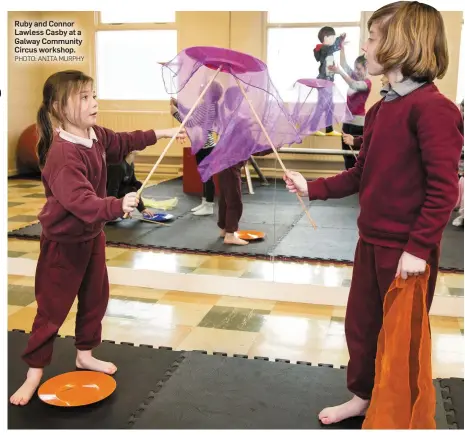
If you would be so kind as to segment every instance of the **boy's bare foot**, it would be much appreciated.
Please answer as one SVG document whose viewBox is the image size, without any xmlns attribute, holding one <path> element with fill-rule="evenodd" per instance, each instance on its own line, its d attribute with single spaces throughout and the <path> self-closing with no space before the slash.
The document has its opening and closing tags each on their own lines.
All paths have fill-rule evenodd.
<svg viewBox="0 0 465 435">
<path fill-rule="evenodd" d="M 29 368 L 27 375 L 27 379 L 19 389 L 11 396 L 10 401 L 13 405 L 18 405 L 23 406 L 27 404 L 30 400 L 39 386 L 43 373 L 43 368 Z"/>
<path fill-rule="evenodd" d="M 82 369 L 99 372 L 105 373 L 109 375 L 113 375 L 117 371 L 117 367 L 113 363 L 99 360 L 93 357 L 91 350 L 85 351 L 77 350 L 76 367 Z"/>
<path fill-rule="evenodd" d="M 323 409 L 319 414 L 319 418 L 322 423 L 326 425 L 336 423 L 351 417 L 363 416 L 368 408 L 369 404 L 369 400 L 365 400 L 358 397 L 354 395 L 352 399 L 340 405 Z"/>
<path fill-rule="evenodd" d="M 246 245 L 250 242 L 241 239 L 236 236 L 235 233 L 227 233 L 225 234 L 224 243 L 227 244 L 242 245 Z"/>
<path fill-rule="evenodd" d="M 227 232 L 223 229 L 221 230 L 220 231 L 220 237 L 223 238 L 225 237 L 226 233 Z"/>
</svg>

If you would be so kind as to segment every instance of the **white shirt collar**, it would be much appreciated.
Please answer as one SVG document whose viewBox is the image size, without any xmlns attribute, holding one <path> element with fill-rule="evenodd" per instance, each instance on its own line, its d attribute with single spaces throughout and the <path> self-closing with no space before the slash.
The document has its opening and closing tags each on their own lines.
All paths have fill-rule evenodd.
<svg viewBox="0 0 465 435">
<path fill-rule="evenodd" d="M 57 129 L 57 130 L 61 138 L 72 143 L 79 144 L 87 147 L 88 148 L 92 148 L 93 142 L 98 140 L 96 135 L 93 129 L 91 128 L 90 127 L 89 134 L 89 138 L 84 138 L 70 133 L 60 128 Z"/>
</svg>

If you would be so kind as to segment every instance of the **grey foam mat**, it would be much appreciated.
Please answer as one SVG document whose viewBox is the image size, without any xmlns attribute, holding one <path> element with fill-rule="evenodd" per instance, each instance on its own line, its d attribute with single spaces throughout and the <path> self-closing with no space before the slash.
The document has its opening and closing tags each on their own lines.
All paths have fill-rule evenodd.
<svg viewBox="0 0 465 435">
<path fill-rule="evenodd" d="M 232 246 L 224 245 L 218 235 L 216 211 L 214 216 L 198 217 L 191 214 L 190 209 L 199 203 L 200 198 L 182 193 L 182 179 L 174 179 L 146 189 L 143 195 L 161 200 L 178 196 L 178 206 L 171 212 L 176 218 L 166 226 L 134 220 L 106 225 L 105 230 L 108 244 L 158 248 L 186 252 L 210 253 L 268 258 L 273 257 L 279 260 L 324 260 L 334 262 L 352 263 L 358 237 L 357 222 L 359 211 L 357 194 L 339 200 L 315 201 L 310 204 L 310 213 L 318 226 L 316 232 L 310 225 L 295 196 L 288 193 L 281 181 L 277 180 L 268 186 L 264 186 L 254 183 L 255 195 L 247 194 L 247 187 L 243 189 L 244 212 L 240 224 L 240 229 L 265 231 L 266 236 L 265 240 L 252 243 L 247 246 Z M 464 259 L 463 228 L 455 228 L 449 223 L 443 234 L 440 263 L 440 269 L 463 271 Z M 9 237 L 17 237 L 39 239 L 41 230 L 40 224 L 35 224 L 9 233 Z M 454 212 L 451 221 L 456 216 Z"/>
</svg>

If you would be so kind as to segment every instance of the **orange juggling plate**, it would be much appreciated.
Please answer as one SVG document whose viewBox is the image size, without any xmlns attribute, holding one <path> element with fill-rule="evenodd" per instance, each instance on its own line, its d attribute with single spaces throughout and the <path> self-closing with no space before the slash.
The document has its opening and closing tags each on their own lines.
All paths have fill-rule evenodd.
<svg viewBox="0 0 465 435">
<path fill-rule="evenodd" d="M 237 237 L 244 240 L 255 240 L 262 239 L 265 237 L 265 233 L 263 232 L 252 230 L 240 230 L 236 232 Z"/>
<path fill-rule="evenodd" d="M 38 394 L 39 398 L 44 402 L 51 405 L 62 407 L 75 407 L 89 405 L 100 401 L 111 395 L 116 390 L 116 382 L 113 377 L 103 373 L 90 371 L 74 371 L 57 376 L 48 380 L 39 387 Z"/>
</svg>

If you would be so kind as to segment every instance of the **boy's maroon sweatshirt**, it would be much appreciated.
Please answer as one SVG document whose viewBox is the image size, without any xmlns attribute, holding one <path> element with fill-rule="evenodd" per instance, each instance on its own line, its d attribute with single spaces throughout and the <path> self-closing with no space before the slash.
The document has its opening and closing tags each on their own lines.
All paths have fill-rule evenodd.
<svg viewBox="0 0 465 435">
<path fill-rule="evenodd" d="M 65 243 L 76 243 L 90 240 L 97 236 L 102 230 L 106 221 L 113 220 L 124 215 L 122 207 L 123 198 L 106 197 L 107 163 L 120 163 L 131 151 L 142 150 L 147 146 L 156 143 L 157 139 L 154 131 L 136 131 L 129 133 L 117 133 L 105 128 L 94 126 L 93 129 L 97 138 L 90 148 L 83 145 L 70 142 L 56 135 L 49 151 L 46 162 L 42 172 L 42 179 L 45 189 L 46 203 L 38 217 L 41 223 L 44 236 L 53 241 Z"/>
<path fill-rule="evenodd" d="M 428 260 L 431 250 L 439 244 L 458 197 L 458 164 L 464 142 L 463 133 L 463 120 L 457 106 L 442 95 L 434 84 L 426 84 L 407 95 L 390 101 L 379 100 L 366 114 L 362 148 L 355 166 L 351 169 L 333 177 L 308 182 L 309 200 L 321 200 L 344 197 L 359 192 L 360 212 L 358 223 L 360 237 L 367 242 L 382 246 L 400 248 L 417 257 Z"/>
</svg>

